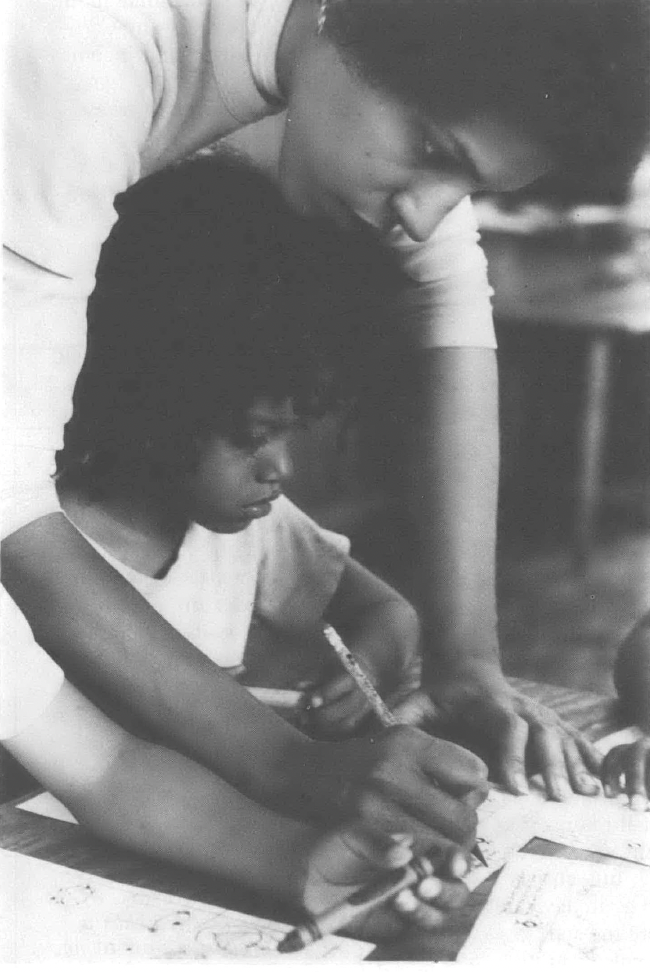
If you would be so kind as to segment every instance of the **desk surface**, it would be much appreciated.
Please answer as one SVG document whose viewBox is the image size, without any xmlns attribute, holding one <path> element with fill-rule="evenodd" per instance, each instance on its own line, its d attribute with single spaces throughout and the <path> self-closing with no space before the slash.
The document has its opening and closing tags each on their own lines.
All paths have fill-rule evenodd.
<svg viewBox="0 0 650 972">
<path fill-rule="evenodd" d="M 580 330 L 650 334 L 650 271 L 632 253 L 601 253 L 588 248 L 562 246 L 544 237 L 514 237 L 507 234 L 486 234 L 482 241 L 488 260 L 488 275 L 495 292 L 493 304 L 496 317 L 502 321 L 523 324 L 554 325 Z"/>
<path fill-rule="evenodd" d="M 18 809 L 11 803 L 0 807 L 0 844 L 3 848 L 75 868 L 112 880 L 280 920 L 291 921 L 293 917 L 276 905 L 237 886 L 176 866 L 163 864 L 117 848 L 93 837 L 76 825 L 41 817 Z M 466 905 L 451 918 L 446 928 L 436 934 L 409 932 L 400 940 L 377 948 L 370 958 L 380 960 L 454 960 L 487 899 L 497 875 L 486 881 L 472 893 Z M 620 727 L 615 702 L 592 694 L 513 678 L 513 684 L 528 694 L 549 705 L 596 740 Z M 532 853 L 614 863 L 601 855 L 578 851 L 535 839 L 525 849 Z"/>
</svg>

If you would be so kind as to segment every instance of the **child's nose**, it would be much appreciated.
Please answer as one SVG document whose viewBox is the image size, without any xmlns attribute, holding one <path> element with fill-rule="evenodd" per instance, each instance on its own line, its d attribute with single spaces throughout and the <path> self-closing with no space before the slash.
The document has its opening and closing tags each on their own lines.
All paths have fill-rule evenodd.
<svg viewBox="0 0 650 972">
<path fill-rule="evenodd" d="M 292 470 L 292 461 L 287 443 L 275 443 L 269 445 L 259 457 L 258 464 L 258 480 L 265 482 L 281 482 L 290 477 Z"/>
</svg>

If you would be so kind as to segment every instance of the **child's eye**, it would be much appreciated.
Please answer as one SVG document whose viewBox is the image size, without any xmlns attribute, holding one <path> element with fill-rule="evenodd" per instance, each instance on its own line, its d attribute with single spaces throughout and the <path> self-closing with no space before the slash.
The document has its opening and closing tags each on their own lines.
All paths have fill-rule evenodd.
<svg viewBox="0 0 650 972">
<path fill-rule="evenodd" d="M 267 445 L 269 441 L 269 436 L 265 433 L 244 432 L 240 437 L 237 444 L 251 452 L 257 451 Z"/>
</svg>

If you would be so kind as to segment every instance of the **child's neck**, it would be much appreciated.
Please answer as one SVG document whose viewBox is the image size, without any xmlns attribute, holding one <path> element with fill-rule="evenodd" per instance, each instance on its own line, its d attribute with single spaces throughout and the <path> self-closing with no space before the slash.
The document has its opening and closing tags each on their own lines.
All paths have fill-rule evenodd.
<svg viewBox="0 0 650 972">
<path fill-rule="evenodd" d="M 118 497 L 104 498 L 100 501 L 89 501 L 83 494 L 71 491 L 62 491 L 60 498 L 61 507 L 72 522 L 83 532 L 107 552 L 126 566 L 146 576 L 155 577 L 163 576 L 172 563 L 189 525 L 188 519 L 167 508 L 158 500 L 147 498 Z"/>
</svg>

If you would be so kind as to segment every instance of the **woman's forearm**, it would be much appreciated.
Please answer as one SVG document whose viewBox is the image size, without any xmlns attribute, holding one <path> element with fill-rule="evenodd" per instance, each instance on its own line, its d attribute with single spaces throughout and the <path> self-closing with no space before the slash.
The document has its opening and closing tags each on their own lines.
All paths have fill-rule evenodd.
<svg viewBox="0 0 650 972">
<path fill-rule="evenodd" d="M 61 799 L 77 818 L 93 832 L 124 847 L 234 880 L 260 891 L 271 892 L 298 904 L 304 888 L 308 857 L 317 836 L 307 826 L 282 817 L 250 800 L 209 770 L 175 752 L 134 737 L 103 714 L 67 681 L 45 711 L 19 734 L 5 741 L 6 748 L 46 787 Z"/>
<path fill-rule="evenodd" d="M 418 361 L 418 402 L 411 447 L 409 489 L 411 508 L 416 518 L 420 540 L 421 604 L 427 636 L 425 655 L 435 650 L 437 659 L 453 669 L 478 666 L 490 670 L 501 670 L 497 648 L 495 572 L 499 446 L 498 441 L 498 387 L 495 354 L 490 349 L 446 348 L 420 353 Z"/>
<path fill-rule="evenodd" d="M 296 905 L 300 903 L 305 881 L 308 855 L 316 836 L 307 825 L 285 818 L 254 802 L 208 771 L 178 754 L 164 748 L 135 740 L 121 751 L 119 758 L 92 796 L 69 801 L 72 810 L 82 822 L 99 835 L 123 846 L 242 883 L 258 891 L 270 893 Z"/>
</svg>

